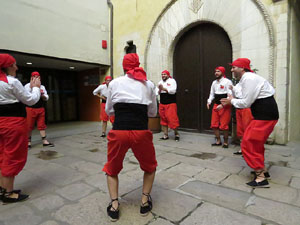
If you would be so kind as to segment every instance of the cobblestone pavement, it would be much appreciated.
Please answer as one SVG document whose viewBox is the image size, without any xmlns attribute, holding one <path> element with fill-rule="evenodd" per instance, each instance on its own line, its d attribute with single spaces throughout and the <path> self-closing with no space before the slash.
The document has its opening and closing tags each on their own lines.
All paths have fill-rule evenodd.
<svg viewBox="0 0 300 225">
<path fill-rule="evenodd" d="M 139 207 L 141 195 L 142 178 L 143 174 L 131 151 L 127 153 L 123 169 L 119 177 L 120 181 L 121 211 L 120 220 L 114 224 L 131 225 L 170 225 L 174 224 L 187 225 L 193 224 L 210 225 L 269 225 L 273 224 L 300 225 L 300 154 L 299 143 L 290 143 L 286 146 L 266 145 L 266 160 L 271 176 L 271 189 L 251 189 L 244 184 L 251 179 L 250 171 L 241 156 L 231 154 L 240 148 L 232 145 L 227 149 L 210 146 L 214 136 L 204 134 L 181 132 L 181 141 L 175 143 L 173 133 L 170 133 L 170 139 L 166 141 L 159 140 L 160 134 L 154 135 L 158 164 L 157 172 L 152 194 L 154 207 L 152 213 L 145 217 L 139 216 Z M 57 145 L 53 148 L 42 148 L 40 138 L 35 130 L 33 138 L 33 148 L 29 151 L 28 160 L 24 170 L 17 176 L 15 188 L 20 189 L 31 196 L 29 200 L 21 203 L 6 205 L 0 205 L 0 225 L 34 225 L 38 224 L 47 225 L 98 225 L 111 224 L 106 215 L 106 210 L 109 200 L 105 176 L 101 170 L 106 160 L 106 148 L 107 140 L 100 137 L 100 124 L 93 122 L 75 122 L 50 126 L 48 130 L 48 138 Z"/>
</svg>

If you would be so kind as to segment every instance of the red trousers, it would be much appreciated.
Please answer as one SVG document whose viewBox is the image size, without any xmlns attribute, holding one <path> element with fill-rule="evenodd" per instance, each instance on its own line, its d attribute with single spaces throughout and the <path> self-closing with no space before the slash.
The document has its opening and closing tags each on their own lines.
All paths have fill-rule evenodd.
<svg viewBox="0 0 300 225">
<path fill-rule="evenodd" d="M 214 129 L 227 130 L 229 129 L 229 125 L 231 118 L 231 106 L 225 105 L 221 110 L 217 111 L 216 110 L 216 109 L 218 105 L 216 104 L 214 104 L 212 111 L 211 124 L 211 128 Z"/>
<path fill-rule="evenodd" d="M 129 148 L 131 148 L 137 160 L 139 161 L 140 167 L 143 171 L 150 173 L 156 171 L 157 164 L 153 142 L 153 136 L 150 130 L 112 130 L 108 132 L 107 140 L 108 138 L 108 143 L 107 162 L 102 170 L 111 176 L 115 176 L 119 174 L 123 167 L 123 162 L 125 155 Z"/>
<path fill-rule="evenodd" d="M 114 122 L 114 118 L 116 117 L 112 116 L 108 116 L 105 111 L 105 104 L 107 103 L 101 103 L 100 116 L 100 120 L 103 121 L 110 121 L 112 123 Z"/>
<path fill-rule="evenodd" d="M 20 117 L 0 117 L 0 168 L 2 176 L 7 177 L 13 177 L 19 174 L 25 165 L 27 159 L 28 137 L 28 132 L 26 118 Z"/>
<path fill-rule="evenodd" d="M 27 115 L 27 121 L 29 130 L 31 131 L 33 130 L 35 126 L 35 122 L 37 122 L 37 126 L 38 130 L 45 130 L 47 127 L 45 123 L 45 109 L 43 108 L 34 108 L 26 107 Z"/>
<path fill-rule="evenodd" d="M 159 104 L 159 111 L 160 119 L 160 124 L 164 126 L 168 126 L 171 129 L 177 129 L 175 128 L 179 127 L 179 121 L 177 113 L 177 105 L 176 103 L 172 103 L 170 104 Z"/>
<path fill-rule="evenodd" d="M 264 154 L 265 150 L 264 145 L 267 139 L 273 130 L 277 122 L 277 120 L 252 120 L 248 126 L 244 134 L 242 143 L 241 145 L 242 153 L 246 162 L 248 166 L 255 170 L 260 170 L 264 168 Z"/>
<path fill-rule="evenodd" d="M 248 126 L 253 119 L 252 113 L 250 108 L 246 108 L 242 109 L 236 109 L 236 113 L 237 131 L 237 136 L 239 137 L 243 137 L 245 131 Z"/>
</svg>

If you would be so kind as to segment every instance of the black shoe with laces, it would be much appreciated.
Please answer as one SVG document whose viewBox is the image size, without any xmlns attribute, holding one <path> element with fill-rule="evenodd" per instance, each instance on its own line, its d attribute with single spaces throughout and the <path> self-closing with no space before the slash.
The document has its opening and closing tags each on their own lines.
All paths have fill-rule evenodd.
<svg viewBox="0 0 300 225">
<path fill-rule="evenodd" d="M 2 200 L 3 204 L 6 204 L 19 202 L 27 200 L 29 197 L 29 195 L 23 194 L 22 195 L 20 190 L 20 193 L 19 190 L 14 191 L 8 192 L 4 191 L 4 194 L 2 196 Z M 13 194 L 17 194 L 18 196 L 17 198 L 9 197 Z M 19 193 L 17 193 L 18 191 Z"/>
<path fill-rule="evenodd" d="M 140 214 L 143 216 L 147 216 L 152 209 L 152 199 L 150 195 L 151 194 L 147 194 L 143 193 L 143 195 L 147 196 L 148 199 L 147 202 L 143 203 L 142 204 L 140 207 Z"/>
<path fill-rule="evenodd" d="M 271 187 L 269 185 L 269 181 L 268 183 L 267 179 L 262 180 L 264 181 L 258 182 L 254 179 L 253 181 L 246 183 L 248 185 L 254 188 L 267 188 Z"/>
<path fill-rule="evenodd" d="M 101 133 L 103 134 L 99 137 L 106 137 L 106 134 L 105 133 Z"/>
<path fill-rule="evenodd" d="M 175 141 L 179 142 L 178 141 L 180 140 L 180 136 L 178 135 L 175 136 Z"/>
<path fill-rule="evenodd" d="M 117 199 L 112 199 L 110 203 L 107 208 L 107 213 L 112 223 L 113 222 L 114 222 L 118 220 L 119 218 L 119 207 L 116 209 L 112 206 L 112 202 L 117 201 L 118 201 L 118 197 Z M 117 204 L 119 205 L 119 203 Z"/>
<path fill-rule="evenodd" d="M 1 202 L 4 195 L 5 191 L 5 189 L 0 186 L 0 200 Z M 21 192 L 21 190 L 13 190 L 12 192 L 16 194 L 22 193 Z"/>
</svg>

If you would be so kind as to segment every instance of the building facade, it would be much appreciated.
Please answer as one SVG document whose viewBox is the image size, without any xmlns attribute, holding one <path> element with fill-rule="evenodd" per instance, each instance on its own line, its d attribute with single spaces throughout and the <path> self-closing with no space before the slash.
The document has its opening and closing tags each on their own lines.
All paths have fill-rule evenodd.
<svg viewBox="0 0 300 225">
<path fill-rule="evenodd" d="M 298 87 L 300 83 L 300 66 L 298 62 L 300 55 L 299 37 L 300 33 L 300 3 L 295 0 L 283 0 L 279 1 L 265 0 L 129 0 L 125 1 L 113 0 L 114 10 L 114 75 L 122 74 L 122 58 L 129 45 L 135 45 L 142 65 L 147 70 L 148 78 L 156 83 L 160 80 L 161 71 L 168 68 L 178 82 L 178 105 L 180 119 L 184 128 L 197 130 L 205 132 L 209 125 L 209 112 L 204 110 L 211 82 L 214 78 L 213 73 L 215 66 L 222 65 L 226 67 L 228 76 L 231 77 L 228 63 L 239 57 L 246 57 L 251 59 L 251 67 L 256 69 L 258 74 L 267 79 L 276 89 L 275 97 L 279 106 L 280 119 L 272 135 L 273 139 L 278 143 L 282 144 L 292 140 L 300 140 L 300 123 L 298 119 L 300 112 L 300 91 Z"/>
<path fill-rule="evenodd" d="M 50 96 L 47 106 L 48 120 L 54 122 L 76 120 L 99 120 L 99 98 L 92 96 L 93 89 L 97 87 L 109 69 L 110 63 L 110 10 L 106 0 L 92 0 L 86 1 L 74 0 L 70 1 L 52 0 L 51 2 L 44 0 L 34 0 L 30 1 L 16 0 L 12 1 L 0 0 L 0 24 L 1 28 L 0 33 L 1 40 L 0 45 L 0 53 L 11 53 L 16 59 L 19 67 L 18 76 L 23 83 L 28 83 L 32 71 L 36 70 L 40 72 L 42 78 L 42 82 L 46 87 Z"/>
</svg>

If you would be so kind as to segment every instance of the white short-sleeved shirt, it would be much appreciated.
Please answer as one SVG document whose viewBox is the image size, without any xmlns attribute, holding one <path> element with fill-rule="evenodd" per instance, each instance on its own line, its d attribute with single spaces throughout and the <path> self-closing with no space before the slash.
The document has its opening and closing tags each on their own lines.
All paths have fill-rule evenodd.
<svg viewBox="0 0 300 225">
<path fill-rule="evenodd" d="M 177 84 L 175 80 L 176 79 L 170 78 L 169 78 L 165 81 L 161 80 L 160 82 L 159 80 L 158 86 L 161 85 L 168 90 L 168 92 L 164 91 L 161 91 L 161 93 L 175 94 L 177 89 Z"/>
<path fill-rule="evenodd" d="M 102 84 L 98 86 L 93 92 L 94 95 L 100 94 L 102 96 L 107 97 L 108 89 L 108 88 L 106 84 Z"/>
<path fill-rule="evenodd" d="M 46 86 L 41 85 L 40 88 L 41 92 L 43 92 L 43 96 L 44 96 L 46 101 L 48 101 L 49 97 L 48 93 L 47 95 L 47 91 L 45 87 Z M 30 88 L 30 83 L 28 83 L 24 86 L 27 91 L 32 92 L 32 88 Z"/>
</svg>

